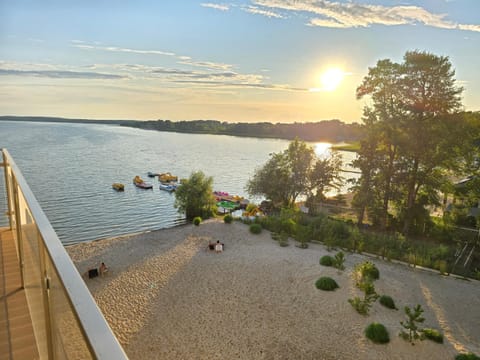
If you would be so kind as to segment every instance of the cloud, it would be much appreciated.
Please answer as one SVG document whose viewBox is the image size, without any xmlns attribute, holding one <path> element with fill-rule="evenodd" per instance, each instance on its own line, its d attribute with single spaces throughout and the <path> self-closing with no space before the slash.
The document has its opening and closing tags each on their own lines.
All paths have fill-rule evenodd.
<svg viewBox="0 0 480 360">
<path fill-rule="evenodd" d="M 229 6 L 225 4 L 206 3 L 201 3 L 200 5 L 204 7 L 211 8 L 223 11 L 227 11 L 229 10 Z"/>
<path fill-rule="evenodd" d="M 84 43 L 80 43 L 77 41 L 71 46 L 82 49 L 87 50 L 97 50 L 114 52 L 118 52 L 138 54 L 156 55 L 169 56 L 175 56 L 175 53 L 156 50 L 142 50 L 116 47 L 112 46 L 103 46 L 89 45 Z"/>
<path fill-rule="evenodd" d="M 227 82 L 202 80 L 198 81 L 186 80 L 177 80 L 176 83 L 200 84 L 214 87 L 237 88 L 256 88 L 273 90 L 290 91 L 309 92 L 309 89 L 305 88 L 300 88 L 292 87 L 288 85 L 280 84 L 267 84 L 235 82 Z"/>
<path fill-rule="evenodd" d="M 264 16 L 271 18 L 278 18 L 283 19 L 284 17 L 285 16 L 281 15 L 269 10 L 265 10 L 258 7 L 249 5 L 245 7 L 241 7 L 242 10 L 249 13 L 256 14 Z"/>
<path fill-rule="evenodd" d="M 112 46 L 102 46 L 92 45 L 87 43 L 80 40 L 72 40 L 72 47 L 78 48 L 84 50 L 108 51 L 115 52 L 128 53 L 144 55 L 153 55 L 168 56 L 173 57 L 179 60 L 177 63 L 197 67 L 202 67 L 210 69 L 216 69 L 227 70 L 232 68 L 233 66 L 229 64 L 219 63 L 207 61 L 198 61 L 194 60 L 189 56 L 182 55 L 178 55 L 172 52 L 156 50 L 141 50 L 128 48 L 124 48 Z"/>
<path fill-rule="evenodd" d="M 177 62 L 180 64 L 188 65 L 196 67 L 202 67 L 210 69 L 221 70 L 227 70 L 232 68 L 233 66 L 229 64 L 220 63 L 204 61 L 184 60 Z"/>
<path fill-rule="evenodd" d="M 368 27 L 372 25 L 387 25 L 385 26 L 423 24 L 429 26 L 446 29 L 456 29 L 472 31 L 480 31 L 480 25 L 457 24 L 446 19 L 446 14 L 434 14 L 419 6 L 387 6 L 367 4 L 363 4 L 352 2 L 342 3 L 337 1 L 321 0 L 253 0 L 254 4 L 267 8 L 309 13 L 315 16 L 309 20 L 308 25 L 315 26 L 343 28 Z"/>
<path fill-rule="evenodd" d="M 4 69 L 0 69 L 0 76 L 16 76 L 37 77 L 41 77 L 59 79 L 68 79 L 66 78 L 75 79 L 123 79 L 127 77 L 121 75 L 111 74 L 92 72 L 83 72 L 60 70 L 26 70 Z"/>
</svg>

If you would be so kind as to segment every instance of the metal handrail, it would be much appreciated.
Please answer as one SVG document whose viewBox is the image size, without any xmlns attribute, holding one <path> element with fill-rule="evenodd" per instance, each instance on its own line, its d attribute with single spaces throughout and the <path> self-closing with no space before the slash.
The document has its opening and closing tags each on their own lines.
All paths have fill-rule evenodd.
<svg viewBox="0 0 480 360">
<path fill-rule="evenodd" d="M 98 307 L 80 275 L 53 228 L 39 204 L 19 169 L 6 149 L 0 149 L 3 154 L 5 172 L 9 166 L 15 177 L 16 182 L 21 190 L 37 227 L 46 250 L 52 262 L 76 317 L 79 323 L 89 349 L 97 359 L 128 359 L 124 351 Z"/>
</svg>

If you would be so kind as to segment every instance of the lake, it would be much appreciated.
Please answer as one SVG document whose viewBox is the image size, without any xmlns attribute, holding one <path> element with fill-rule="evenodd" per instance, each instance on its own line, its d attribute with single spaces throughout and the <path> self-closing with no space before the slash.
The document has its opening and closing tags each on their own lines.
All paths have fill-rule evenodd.
<svg viewBox="0 0 480 360">
<path fill-rule="evenodd" d="M 271 153 L 286 150 L 289 140 L 247 138 L 219 135 L 189 134 L 151 131 L 113 125 L 0 121 L 0 147 L 8 150 L 19 167 L 62 242 L 67 244 L 175 226 L 184 222 L 184 217 L 173 207 L 175 195 L 159 189 L 158 180 L 147 177 L 147 172 L 169 172 L 181 178 L 185 178 L 198 169 L 214 179 L 214 189 L 247 197 L 245 185 L 256 169 L 267 161 Z M 155 185 L 152 191 L 135 188 L 132 181 L 136 174 Z M 320 156 L 328 156 L 329 143 L 312 144 Z M 0 212 L 5 213 L 3 173 L 0 182 Z M 110 186 L 115 182 L 125 183 L 125 192 L 116 192 Z M 353 160 L 355 153 L 341 152 L 345 162 Z M 3 226 L 7 223 L 3 216 L 0 221 Z M 346 173 L 347 178 L 356 174 Z"/>
</svg>

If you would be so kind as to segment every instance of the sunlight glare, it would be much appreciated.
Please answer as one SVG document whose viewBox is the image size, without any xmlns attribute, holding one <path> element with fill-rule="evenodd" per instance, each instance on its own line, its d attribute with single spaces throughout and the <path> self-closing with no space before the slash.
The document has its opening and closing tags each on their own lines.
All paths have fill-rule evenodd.
<svg viewBox="0 0 480 360">
<path fill-rule="evenodd" d="M 345 74 L 341 69 L 337 68 L 329 68 L 320 76 L 320 80 L 322 87 L 323 90 L 328 91 L 333 91 L 339 86 L 343 79 Z"/>
<path fill-rule="evenodd" d="M 321 142 L 315 144 L 314 149 L 315 154 L 320 158 L 328 158 L 330 155 L 331 145 L 332 147 L 331 143 Z"/>
</svg>

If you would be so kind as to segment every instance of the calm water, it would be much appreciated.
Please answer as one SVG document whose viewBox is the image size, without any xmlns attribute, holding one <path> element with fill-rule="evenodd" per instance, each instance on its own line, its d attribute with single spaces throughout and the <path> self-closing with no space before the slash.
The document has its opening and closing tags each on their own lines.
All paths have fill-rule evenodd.
<svg viewBox="0 0 480 360">
<path fill-rule="evenodd" d="M 247 196 L 244 187 L 256 168 L 264 164 L 272 152 L 283 151 L 288 145 L 288 141 L 282 140 L 158 132 L 115 126 L 91 124 L 72 124 L 9 122 L 0 121 L 0 147 L 7 148 L 19 167 L 62 242 L 66 244 L 173 226 L 183 222 L 183 216 L 173 207 L 175 195 L 158 189 L 158 180 L 147 178 L 147 172 L 170 172 L 181 177 L 188 177 L 192 171 L 201 170 L 207 175 L 214 177 L 214 189 Z M 154 184 L 153 190 L 138 189 L 131 183 L 135 174 Z M 4 214 L 4 183 L 0 180 L 0 211 Z M 125 192 L 117 192 L 110 188 L 113 182 L 125 183 Z M 343 153 L 344 160 L 352 161 L 353 153 Z M 319 144 L 316 149 L 320 154 L 324 149 L 324 144 Z M 1 218 L 0 223 L 5 224 L 5 218 Z"/>
</svg>

